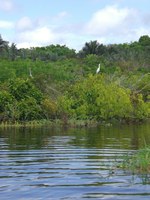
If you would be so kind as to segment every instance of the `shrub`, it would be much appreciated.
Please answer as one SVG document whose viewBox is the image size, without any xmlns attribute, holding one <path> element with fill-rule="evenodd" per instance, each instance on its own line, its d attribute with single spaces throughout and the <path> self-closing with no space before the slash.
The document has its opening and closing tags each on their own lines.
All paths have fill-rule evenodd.
<svg viewBox="0 0 150 200">
<path fill-rule="evenodd" d="M 9 91 L 14 98 L 18 101 L 19 101 L 26 98 L 31 97 L 32 97 L 39 103 L 41 102 L 42 98 L 42 94 L 34 85 L 31 81 L 30 79 L 24 79 L 18 78 L 16 79 L 10 80 L 8 85 L 9 89 Z"/>
<path fill-rule="evenodd" d="M 147 118 L 149 118 L 150 116 L 150 102 L 144 102 L 143 97 L 143 95 L 142 94 L 134 93 L 131 95 L 131 99 L 133 106 L 134 110 L 133 108 L 133 117 L 137 119 L 142 119 L 140 120 Z"/>
<path fill-rule="evenodd" d="M 20 101 L 18 103 L 17 108 L 18 106 L 19 116 L 19 120 L 27 121 L 31 120 L 40 119 L 42 118 L 42 112 L 41 107 L 37 104 L 36 100 L 32 97 L 28 97 L 30 98 L 23 99 Z"/>
<path fill-rule="evenodd" d="M 89 77 L 81 82 L 79 82 L 72 86 L 69 92 L 65 95 L 61 101 L 61 106 L 70 116 L 75 115 L 76 118 L 81 119 L 87 119 L 85 118 L 91 119 L 96 118 L 94 119 L 108 120 L 114 118 L 128 118 L 133 109 L 132 104 L 130 98 L 130 90 L 126 89 L 120 87 L 115 84 L 106 82 L 105 77 L 101 75 L 96 75 L 94 76 L 90 75 Z"/>
<path fill-rule="evenodd" d="M 42 101 L 42 105 L 41 106 L 44 114 L 47 119 L 52 119 L 56 118 L 57 114 L 57 104 L 53 101 L 47 98 L 46 98 Z"/>
</svg>

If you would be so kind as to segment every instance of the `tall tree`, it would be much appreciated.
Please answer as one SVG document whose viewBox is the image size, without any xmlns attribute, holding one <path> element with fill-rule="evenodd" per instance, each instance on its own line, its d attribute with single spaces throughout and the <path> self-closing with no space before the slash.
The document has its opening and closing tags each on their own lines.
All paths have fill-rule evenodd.
<svg viewBox="0 0 150 200">
<path fill-rule="evenodd" d="M 2 56 L 6 56 L 5 55 L 8 49 L 8 42 L 2 39 L 1 34 L 0 35 L 0 57 Z"/>
<path fill-rule="evenodd" d="M 98 54 L 98 50 L 99 44 L 97 41 L 89 41 L 91 42 L 86 42 L 84 46 L 81 51 L 81 54 L 85 55 L 92 54 Z"/>
<path fill-rule="evenodd" d="M 150 37 L 148 35 L 144 35 L 140 37 L 139 40 L 140 45 L 145 46 L 150 46 Z"/>
<path fill-rule="evenodd" d="M 96 40 L 94 41 L 86 42 L 84 46 L 80 52 L 79 51 L 79 55 L 84 57 L 85 56 L 91 54 L 100 55 L 104 54 L 104 53 L 106 49 L 106 48 L 103 44 L 99 44 Z"/>
<path fill-rule="evenodd" d="M 9 49 L 9 55 L 11 60 L 14 61 L 16 59 L 17 53 L 17 48 L 15 43 L 12 43 Z"/>
</svg>

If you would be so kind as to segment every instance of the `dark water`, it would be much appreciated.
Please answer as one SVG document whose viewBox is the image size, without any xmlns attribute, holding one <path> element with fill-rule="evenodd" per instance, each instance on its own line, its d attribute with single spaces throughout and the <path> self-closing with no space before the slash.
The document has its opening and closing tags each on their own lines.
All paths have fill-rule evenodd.
<svg viewBox="0 0 150 200">
<path fill-rule="evenodd" d="M 85 129 L 73 129 L 65 130 L 45 128 L 39 129 L 0 129 L 0 200 L 7 200 L 11 199 L 18 200 L 38 200 L 42 199 L 59 200 L 101 199 L 122 200 L 133 200 L 150 199 L 150 184 L 144 184 L 141 178 L 136 175 L 132 175 L 119 169 L 114 168 L 116 162 L 120 163 L 126 153 L 134 153 L 138 148 L 142 147 L 146 144 L 150 144 L 150 125 L 148 124 L 141 125 L 104 127 Z"/>
</svg>

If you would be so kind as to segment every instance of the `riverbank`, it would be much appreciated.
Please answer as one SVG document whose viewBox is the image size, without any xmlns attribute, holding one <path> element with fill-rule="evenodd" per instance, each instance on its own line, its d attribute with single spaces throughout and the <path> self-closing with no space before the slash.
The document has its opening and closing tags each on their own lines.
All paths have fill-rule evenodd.
<svg viewBox="0 0 150 200">
<path fill-rule="evenodd" d="M 65 122 L 59 119 L 55 119 L 57 120 L 37 120 L 27 121 L 17 122 L 19 121 L 11 122 L 8 121 L 0 123 L 0 128 L 13 127 L 40 127 L 44 126 L 55 127 L 57 126 L 62 127 L 94 127 L 101 123 L 100 122 L 93 120 L 69 120 L 66 122 L 65 120 Z"/>
<path fill-rule="evenodd" d="M 51 127 L 69 127 L 73 128 L 80 127 L 92 127 L 101 126 L 105 126 L 107 127 L 112 126 L 116 124 L 141 124 L 146 122 L 150 122 L 150 119 L 140 120 L 120 120 L 112 119 L 114 120 L 104 121 L 88 120 L 81 120 L 71 119 L 66 121 L 58 119 L 52 120 L 48 120 L 42 119 L 44 120 L 40 120 L 24 121 L 17 121 L 13 122 L 9 121 L 1 122 L 0 124 L 0 128 L 15 127 L 32 127 L 30 128 L 46 126 Z"/>
</svg>

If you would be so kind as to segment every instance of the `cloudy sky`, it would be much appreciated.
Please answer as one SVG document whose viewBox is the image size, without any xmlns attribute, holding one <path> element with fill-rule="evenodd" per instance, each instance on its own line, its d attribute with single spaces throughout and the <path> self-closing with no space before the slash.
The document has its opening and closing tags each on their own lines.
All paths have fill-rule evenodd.
<svg viewBox="0 0 150 200">
<path fill-rule="evenodd" d="M 67 47 L 79 50 L 84 46 L 85 42 L 88 42 L 92 40 L 96 40 L 100 43 L 106 44 L 130 42 L 138 40 L 141 35 L 150 35 L 150 0 L 0 0 L 0 33 L 3 39 L 8 41 L 16 43 L 18 48 L 24 47 L 43 46 L 54 44 L 66 45 Z"/>
</svg>

